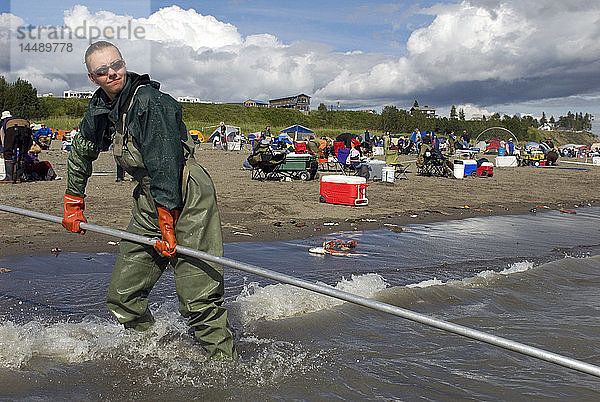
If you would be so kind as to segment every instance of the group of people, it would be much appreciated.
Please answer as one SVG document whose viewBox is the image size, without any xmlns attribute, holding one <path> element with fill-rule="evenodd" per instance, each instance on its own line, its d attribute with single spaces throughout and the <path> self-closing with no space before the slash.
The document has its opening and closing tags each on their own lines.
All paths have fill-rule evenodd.
<svg viewBox="0 0 600 402">
<path fill-rule="evenodd" d="M 39 139 L 44 137 L 48 138 L 46 130 L 38 129 L 35 133 L 31 130 L 33 126 L 27 119 L 19 117 L 13 117 L 10 111 L 3 111 L 0 120 L 0 145 L 4 162 L 4 169 L 5 173 L 1 181 L 14 183 L 26 181 L 53 180 L 57 175 L 48 161 L 40 161 L 38 156 L 42 150 Z M 45 128 L 44 123 L 41 128 Z"/>
</svg>

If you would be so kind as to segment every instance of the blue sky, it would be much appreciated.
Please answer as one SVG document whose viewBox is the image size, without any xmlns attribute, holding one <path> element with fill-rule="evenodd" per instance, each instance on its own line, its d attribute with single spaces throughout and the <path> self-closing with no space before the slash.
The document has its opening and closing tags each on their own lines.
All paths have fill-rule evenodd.
<svg viewBox="0 0 600 402">
<path fill-rule="evenodd" d="M 359 50 L 376 53 L 399 54 L 404 52 L 403 45 L 411 32 L 410 28 L 419 27 L 431 20 L 430 16 L 410 14 L 418 7 L 427 7 L 438 2 L 376 1 L 335 0 L 331 1 L 305 0 L 300 2 L 292 1 L 269 1 L 265 0 L 249 1 L 248 0 L 216 2 L 181 1 L 172 3 L 185 8 L 196 8 L 200 13 L 213 15 L 219 19 L 237 26 L 241 33 L 245 35 L 258 34 L 268 32 L 273 34 L 285 42 L 304 40 L 328 44 L 336 51 L 346 51 Z M 152 7 L 155 11 L 167 3 L 152 1 Z"/>
<path fill-rule="evenodd" d="M 525 2 L 519 0 L 389 1 L 253 1 L 107 1 L 97 2 L 69 0 L 59 2 L 0 0 L 0 11 L 12 14 L 25 24 L 72 25 L 83 21 L 100 26 L 131 21 L 143 27 L 148 36 L 142 41 L 120 44 L 131 70 L 150 73 L 173 96 L 193 96 L 217 102 L 242 101 L 249 98 L 265 100 L 302 92 L 312 96 L 311 106 L 339 104 L 346 109 L 369 108 L 380 109 L 389 104 L 407 110 L 414 100 L 437 108 L 440 115 L 447 115 L 452 105 L 464 108 L 467 116 L 497 112 L 502 114 L 565 115 L 569 110 L 600 115 L 600 42 L 597 37 L 600 27 L 600 2 L 541 0 Z M 42 60 L 40 54 L 30 54 L 19 63 L 0 61 L 0 71 L 10 79 L 20 76 L 31 81 L 40 92 L 60 93 L 65 89 L 94 89 L 81 72 L 80 49 L 74 53 L 61 55 L 59 64 L 56 59 Z"/>
<path fill-rule="evenodd" d="M 268 32 L 273 34 L 285 42 L 304 40 L 327 44 L 337 51 L 361 50 L 367 52 L 393 54 L 402 54 L 405 50 L 403 45 L 413 29 L 422 26 L 431 21 L 432 17 L 420 14 L 413 14 L 416 9 L 428 7 L 442 2 L 429 0 L 420 2 L 396 1 L 375 1 L 337 0 L 327 1 L 305 0 L 301 2 L 263 0 L 247 1 L 243 0 L 223 1 L 157 1 L 135 0 L 131 1 L 109 0 L 98 2 L 71 0 L 62 0 L 58 2 L 42 1 L 0 0 L 1 12 L 17 11 L 26 10 L 26 22 L 36 25 L 57 25 L 62 23 L 63 10 L 68 9 L 78 4 L 85 4 L 91 12 L 107 10 L 117 14 L 126 14 L 137 18 L 143 17 L 162 8 L 177 5 L 185 9 L 193 8 L 202 14 L 215 16 L 218 20 L 235 25 L 243 36 Z"/>
</svg>

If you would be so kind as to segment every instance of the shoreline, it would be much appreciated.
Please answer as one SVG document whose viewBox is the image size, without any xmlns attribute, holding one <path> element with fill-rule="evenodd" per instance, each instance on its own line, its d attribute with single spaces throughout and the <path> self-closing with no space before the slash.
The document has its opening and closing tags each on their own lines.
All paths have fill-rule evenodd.
<svg viewBox="0 0 600 402">
<path fill-rule="evenodd" d="M 409 211 L 404 215 L 395 216 L 389 215 L 371 215 L 341 220 L 316 219 L 304 220 L 291 219 L 286 221 L 275 220 L 271 223 L 260 222 L 250 225 L 222 224 L 224 243 L 255 242 L 264 243 L 282 241 L 290 241 L 308 239 L 312 237 L 325 236 L 339 232 L 348 232 L 380 230 L 388 230 L 394 232 L 402 232 L 405 227 L 410 225 L 435 223 L 479 217 L 485 217 L 545 213 L 553 210 L 557 211 L 561 208 L 572 209 L 576 212 L 582 208 L 600 205 L 600 199 L 580 202 L 567 201 L 547 208 L 539 208 L 540 204 L 518 203 L 512 205 L 500 204 L 493 206 L 486 206 L 463 208 L 430 209 Z M 57 224 L 28 217 L 22 217 L 31 221 L 30 226 L 35 226 L 37 221 L 40 225 L 47 224 L 56 226 L 61 232 L 51 238 L 40 236 L 20 236 L 12 241 L 3 241 L 0 245 L 0 256 L 4 257 L 53 255 L 57 248 L 60 252 L 75 252 L 91 254 L 102 253 L 118 253 L 118 238 L 88 231 L 85 235 L 70 233 Z"/>
<path fill-rule="evenodd" d="M 196 146 L 196 159 L 210 174 L 215 187 L 225 243 L 286 241 L 320 236 L 339 231 L 355 231 L 383 229 L 399 231 L 404 226 L 480 216 L 528 214 L 535 207 L 539 213 L 546 209 L 575 208 L 582 206 L 600 206 L 600 199 L 595 184 L 600 182 L 600 168 L 570 169 L 535 169 L 530 167 L 494 168 L 493 176 L 461 179 L 418 176 L 414 163 L 409 166 L 406 178 L 393 182 L 369 182 L 367 191 L 368 205 L 352 206 L 319 203 L 320 180 L 264 181 L 251 180 L 251 172 L 241 169 L 250 152 L 213 150 L 209 143 Z M 61 225 L 0 211 L 2 226 L 0 233 L 0 257 L 20 255 L 45 255 L 55 248 L 68 252 L 117 252 L 117 246 L 106 244 L 116 240 L 108 236 L 89 232 L 83 236 L 67 232 Z M 93 166 L 94 175 L 90 177 L 86 188 L 85 215 L 89 222 L 114 229 L 125 230 L 131 217 L 132 195 L 136 183 L 131 181 L 115 182 L 115 162 L 111 152 L 102 152 Z M 50 149 L 40 153 L 40 159 L 49 161 L 61 180 L 0 185 L 0 203 L 62 217 L 67 154 L 55 140 Z M 415 155 L 402 155 L 406 164 Z M 492 162 L 494 156 L 482 155 Z M 318 172 L 324 175 L 336 172 Z"/>
</svg>

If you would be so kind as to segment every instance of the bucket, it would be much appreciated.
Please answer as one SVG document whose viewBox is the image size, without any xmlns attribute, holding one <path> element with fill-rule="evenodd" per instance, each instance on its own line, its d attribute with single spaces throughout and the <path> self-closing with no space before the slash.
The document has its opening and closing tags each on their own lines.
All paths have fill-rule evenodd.
<svg viewBox="0 0 600 402">
<path fill-rule="evenodd" d="M 393 183 L 395 180 L 395 167 L 393 166 L 384 166 L 382 169 L 382 176 L 381 178 L 382 182 L 388 182 Z"/>
<path fill-rule="evenodd" d="M 592 157 L 592 164 L 596 166 L 600 166 L 600 156 L 596 156 Z"/>
<path fill-rule="evenodd" d="M 464 178 L 464 165 L 462 160 L 455 160 L 454 163 L 454 171 L 453 169 L 454 176 L 455 178 L 462 179 Z"/>
</svg>

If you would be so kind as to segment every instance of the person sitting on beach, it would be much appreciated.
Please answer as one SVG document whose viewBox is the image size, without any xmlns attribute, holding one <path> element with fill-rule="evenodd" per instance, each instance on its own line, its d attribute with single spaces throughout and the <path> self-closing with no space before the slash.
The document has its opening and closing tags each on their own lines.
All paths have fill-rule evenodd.
<svg viewBox="0 0 600 402">
<path fill-rule="evenodd" d="M 327 159 L 330 153 L 330 141 L 328 137 L 321 137 L 319 140 L 319 155 L 320 159 Z"/>
<path fill-rule="evenodd" d="M 50 147 L 51 141 L 53 138 L 53 131 L 46 127 L 45 123 L 41 123 L 41 128 L 35 131 L 34 136 L 34 142 L 38 144 L 42 149 L 47 149 Z"/>
<path fill-rule="evenodd" d="M 47 181 L 54 180 L 57 176 L 51 165 L 48 161 L 40 161 L 38 156 L 42 150 L 40 146 L 36 144 L 33 144 L 25 158 L 24 163 L 24 177 L 25 181 Z"/>
<path fill-rule="evenodd" d="M 307 141 L 307 152 L 315 155 L 319 155 L 319 142 L 315 139 L 314 135 L 310 135 L 308 143 Z"/>
<path fill-rule="evenodd" d="M 453 165 L 448 159 L 444 157 L 441 151 L 434 149 L 431 143 L 431 137 L 426 135 L 423 139 L 423 143 L 421 146 L 419 154 L 416 161 L 416 165 L 419 169 L 423 169 L 427 163 L 433 163 L 443 168 L 443 171 L 446 176 L 451 176 L 453 172 Z"/>
<path fill-rule="evenodd" d="M 361 145 L 357 145 L 353 147 L 352 147 L 348 156 L 348 158 L 345 162 L 345 164 L 351 166 L 351 168 L 356 169 L 357 169 L 365 163 L 363 159 L 363 155 L 361 147 Z"/>
</svg>

